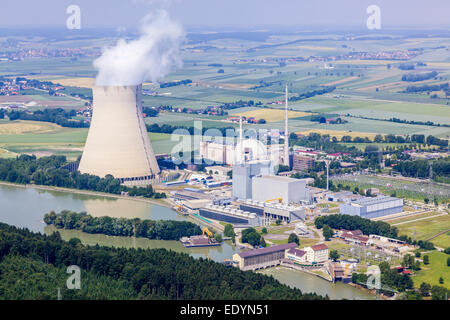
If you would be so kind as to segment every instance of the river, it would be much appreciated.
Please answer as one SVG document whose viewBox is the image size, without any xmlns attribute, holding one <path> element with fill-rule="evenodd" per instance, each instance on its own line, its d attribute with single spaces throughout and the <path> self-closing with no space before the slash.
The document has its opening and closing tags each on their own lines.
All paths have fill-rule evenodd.
<svg viewBox="0 0 450 320">
<path fill-rule="evenodd" d="M 52 211 L 58 212 L 65 209 L 78 212 L 85 211 L 94 216 L 106 216 L 148 219 L 161 219 L 184 220 L 188 219 L 169 208 L 155 204 L 127 199 L 97 196 L 67 192 L 42 190 L 31 187 L 0 185 L 0 222 L 6 223 L 20 227 L 25 227 L 33 231 L 50 233 L 54 231 L 55 227 L 46 227 L 42 220 L 45 213 Z M 221 247 L 193 248 L 186 248 L 177 241 L 151 240 L 142 238 L 113 237 L 96 234 L 88 234 L 75 230 L 59 230 L 63 239 L 67 240 L 73 237 L 79 238 L 84 244 L 95 245 L 110 245 L 131 248 L 164 248 L 178 252 L 187 253 L 196 258 L 205 257 L 218 262 L 231 258 L 233 254 L 240 251 L 233 244 L 226 240 Z M 304 292 L 316 292 L 323 295 L 327 294 L 331 299 L 373 299 L 373 296 L 363 291 L 341 283 L 334 284 L 317 277 L 300 271 L 283 268 L 274 268 L 261 271 L 261 273 L 272 275 L 282 283 L 299 288 Z"/>
</svg>

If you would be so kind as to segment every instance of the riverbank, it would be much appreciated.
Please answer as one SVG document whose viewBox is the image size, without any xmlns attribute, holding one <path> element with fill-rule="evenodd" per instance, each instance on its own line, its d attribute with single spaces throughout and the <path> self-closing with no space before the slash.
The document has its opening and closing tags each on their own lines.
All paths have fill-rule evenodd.
<svg viewBox="0 0 450 320">
<path fill-rule="evenodd" d="M 95 191 L 67 188 L 51 186 L 38 185 L 34 184 L 19 184 L 2 181 L 0 181 L 0 185 L 10 186 L 15 187 L 30 188 L 39 189 L 37 190 L 56 191 L 70 193 L 80 194 L 93 196 L 106 197 L 120 199 L 124 199 L 143 202 L 163 206 L 168 208 L 172 208 L 174 206 L 166 199 L 153 199 L 138 197 L 134 197 L 126 196 L 115 194 L 99 192 Z"/>
<path fill-rule="evenodd" d="M 325 280 L 329 282 L 333 282 L 333 281 L 330 276 L 329 278 L 324 275 L 325 274 L 329 275 L 323 271 L 322 268 L 318 268 L 314 269 L 322 273 L 317 273 L 295 264 L 295 263 L 288 262 L 286 261 L 282 261 L 280 265 L 284 267 L 300 271 L 316 276 Z"/>
<path fill-rule="evenodd" d="M 368 288 L 361 286 L 363 285 L 356 284 L 352 282 L 351 282 L 347 284 L 349 285 L 363 291 L 368 293 L 371 294 L 376 297 L 376 290 L 369 290 Z M 382 294 L 381 294 L 378 296 L 382 299 L 387 300 L 392 300 L 392 299 Z"/>
</svg>

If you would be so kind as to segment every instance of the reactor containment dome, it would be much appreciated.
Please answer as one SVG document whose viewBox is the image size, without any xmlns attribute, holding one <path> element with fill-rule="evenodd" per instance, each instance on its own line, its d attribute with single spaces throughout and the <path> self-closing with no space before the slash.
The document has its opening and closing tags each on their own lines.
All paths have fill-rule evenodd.
<svg viewBox="0 0 450 320">
<path fill-rule="evenodd" d="M 109 174 L 119 179 L 123 184 L 145 184 L 159 174 L 160 170 L 156 160 L 146 128 L 142 111 L 142 85 L 135 85 L 131 86 L 93 86 L 93 113 L 90 127 L 82 156 L 79 165 L 80 173 L 86 173 L 103 177 Z"/>
</svg>

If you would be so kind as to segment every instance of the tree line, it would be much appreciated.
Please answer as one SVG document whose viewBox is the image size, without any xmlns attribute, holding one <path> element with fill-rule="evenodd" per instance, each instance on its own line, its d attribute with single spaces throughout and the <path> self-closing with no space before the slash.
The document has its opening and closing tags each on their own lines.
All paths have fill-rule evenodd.
<svg viewBox="0 0 450 320">
<path fill-rule="evenodd" d="M 424 73 L 417 73 L 407 74 L 403 75 L 401 79 L 402 81 L 411 82 L 415 82 L 422 81 L 434 78 L 438 75 L 438 72 L 434 71 L 430 72 Z"/>
<path fill-rule="evenodd" d="M 202 258 L 196 259 L 187 254 L 161 249 L 132 249 L 82 245 L 78 239 L 72 239 L 68 242 L 62 240 L 60 234 L 56 232 L 48 236 L 0 223 L 0 278 L 8 281 L 0 281 L 1 295 L 3 299 L 26 299 L 35 298 L 40 292 L 49 293 L 36 298 L 56 299 L 56 286 L 60 280 L 59 275 L 70 265 L 77 265 L 82 269 L 83 290 L 73 290 L 72 297 L 66 295 L 67 291 L 62 291 L 63 298 L 84 299 L 129 299 L 232 300 L 245 300 L 274 299 L 293 300 L 324 299 L 324 297 L 311 293 L 304 294 L 301 290 L 284 285 L 271 277 L 253 272 L 244 272 L 236 268 L 228 268 L 223 264 Z M 48 282 L 50 273 L 58 278 Z M 16 290 L 18 286 L 24 290 Z M 67 279 L 67 273 L 62 283 Z"/>
<path fill-rule="evenodd" d="M 292 101 L 296 101 L 305 99 L 313 97 L 317 95 L 321 95 L 332 92 L 337 88 L 334 86 L 326 86 L 323 88 L 314 90 L 299 94 L 296 96 L 291 97 L 287 100 Z"/>
<path fill-rule="evenodd" d="M 357 229 L 361 230 L 363 234 L 368 235 L 373 234 L 400 240 L 412 245 L 416 245 L 425 250 L 435 250 L 433 243 L 422 240 L 416 241 L 404 235 L 399 236 L 397 228 L 384 221 L 374 221 L 358 216 L 354 216 L 343 214 L 334 214 L 336 215 L 323 216 L 317 217 L 314 223 L 317 229 L 323 228 L 326 226 L 336 229 L 357 230 Z"/>
<path fill-rule="evenodd" d="M 393 238 L 397 238 L 398 234 L 398 229 L 395 227 L 393 227 L 387 223 L 382 221 L 375 221 L 357 216 L 346 215 L 344 214 L 335 214 L 337 215 L 321 216 L 316 218 L 315 223 L 316 228 L 320 229 L 327 225 L 333 229 L 360 230 L 366 235 L 373 234 Z"/>
<path fill-rule="evenodd" d="M 87 233 L 94 234 L 104 234 L 110 236 L 122 236 L 131 237 L 131 236 L 162 240 L 178 240 L 182 237 L 187 236 L 200 235 L 202 232 L 199 226 L 189 221 L 159 220 L 142 220 L 138 218 L 129 219 L 127 218 L 117 218 L 105 216 L 101 217 L 94 217 L 84 212 L 80 213 L 64 210 L 59 213 L 52 211 L 44 216 L 44 222 L 48 225 L 53 225 L 59 229 L 80 230 Z"/>
<path fill-rule="evenodd" d="M 7 113 L 7 115 L 11 121 L 18 120 L 24 120 L 41 121 L 55 123 L 63 127 L 78 128 L 85 128 L 89 127 L 89 123 L 85 122 L 81 120 L 75 120 L 71 118 L 76 116 L 76 111 L 74 110 L 67 111 L 61 108 L 51 109 L 37 110 L 32 112 L 28 111 L 11 111 Z"/>
<path fill-rule="evenodd" d="M 393 169 L 398 172 L 403 176 L 408 177 L 425 178 L 429 178 L 430 168 L 430 160 L 420 160 L 410 160 L 398 162 Z M 439 177 L 450 177 L 450 157 L 447 158 L 435 160 L 432 164 L 433 175 L 436 180 Z"/>
<path fill-rule="evenodd" d="M 83 174 L 78 171 L 70 172 L 66 167 L 68 163 L 65 156 L 59 156 L 55 155 L 37 158 L 38 157 L 23 154 L 15 158 L 0 158 L 0 180 L 13 183 L 26 184 L 33 183 L 38 185 L 42 185 L 60 187 L 101 192 L 116 194 L 120 194 L 127 191 L 129 196 L 140 196 L 148 198 L 166 198 L 165 193 L 155 193 L 151 185 L 144 187 L 129 187 L 121 185 L 120 181 L 111 175 L 107 175 L 103 178 L 93 175 L 85 173 Z"/>
</svg>

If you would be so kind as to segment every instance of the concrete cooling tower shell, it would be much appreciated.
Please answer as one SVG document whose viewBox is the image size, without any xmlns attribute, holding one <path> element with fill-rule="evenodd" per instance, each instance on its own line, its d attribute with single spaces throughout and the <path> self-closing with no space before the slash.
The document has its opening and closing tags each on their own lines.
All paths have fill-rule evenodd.
<svg viewBox="0 0 450 320">
<path fill-rule="evenodd" d="M 93 115 L 83 154 L 79 166 L 79 171 L 103 177 L 109 173 L 123 182 L 132 181 L 142 181 L 151 179 L 160 172 L 150 141 L 143 118 L 141 100 L 142 85 L 137 86 L 94 86 L 93 91 Z"/>
</svg>

